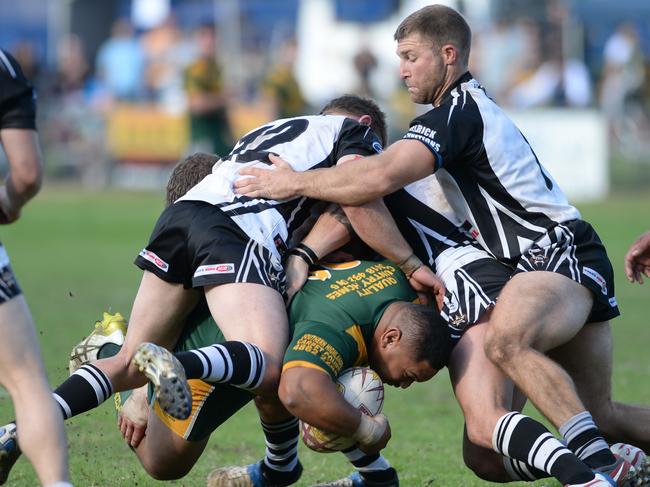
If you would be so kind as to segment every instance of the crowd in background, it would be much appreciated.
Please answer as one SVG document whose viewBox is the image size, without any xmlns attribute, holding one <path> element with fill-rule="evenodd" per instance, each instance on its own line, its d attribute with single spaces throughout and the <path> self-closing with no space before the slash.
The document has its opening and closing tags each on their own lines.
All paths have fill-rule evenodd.
<svg viewBox="0 0 650 487">
<path fill-rule="evenodd" d="M 118 105 L 129 104 L 154 106 L 166 113 L 187 113 L 191 132 L 189 151 L 227 152 L 235 139 L 246 127 L 237 121 L 236 113 L 247 110 L 256 112 L 255 125 L 262 118 L 271 119 L 309 113 L 319 108 L 306 101 L 293 68 L 300 46 L 291 33 L 264 46 L 245 47 L 242 63 L 246 69 L 235 85 L 225 74 L 224 67 L 229 61 L 220 39 L 220 33 L 211 22 L 182 28 L 170 17 L 157 27 L 138 32 L 125 18 L 115 19 L 109 35 L 92 58 L 80 37 L 70 34 L 61 38 L 56 48 L 56 64 L 47 68 L 29 41 L 6 47 L 19 61 L 38 89 L 40 130 L 50 175 L 80 177 L 90 184 L 107 184 L 111 156 L 105 142 L 106 119 Z M 617 146 L 633 158 L 643 159 L 650 136 L 650 95 L 649 54 L 644 49 L 636 25 L 631 22 L 613 25 L 597 57 L 585 58 L 584 32 L 572 28 L 569 10 L 563 1 L 547 0 L 544 15 L 535 17 L 520 15 L 503 16 L 476 27 L 470 69 L 497 102 L 509 109 L 548 107 L 597 108 L 608 117 L 614 151 Z M 374 96 L 371 80 L 377 65 L 377 53 L 368 45 L 358 46 L 353 61 L 358 80 L 348 91 L 369 96 Z M 408 97 L 402 89 L 389 100 L 379 100 L 393 123 L 393 135 L 397 136 L 411 115 Z"/>
</svg>

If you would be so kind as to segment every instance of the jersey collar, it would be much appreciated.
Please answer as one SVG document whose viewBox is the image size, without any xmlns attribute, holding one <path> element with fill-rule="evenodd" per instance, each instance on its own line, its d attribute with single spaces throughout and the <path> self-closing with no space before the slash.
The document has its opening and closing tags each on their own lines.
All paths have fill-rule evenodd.
<svg viewBox="0 0 650 487">
<path fill-rule="evenodd" d="M 448 89 L 444 94 L 442 98 L 439 106 L 443 105 L 450 101 L 451 101 L 452 97 L 451 92 L 457 88 L 463 83 L 471 80 L 473 77 L 469 71 L 467 71 L 457 79 Z"/>
</svg>

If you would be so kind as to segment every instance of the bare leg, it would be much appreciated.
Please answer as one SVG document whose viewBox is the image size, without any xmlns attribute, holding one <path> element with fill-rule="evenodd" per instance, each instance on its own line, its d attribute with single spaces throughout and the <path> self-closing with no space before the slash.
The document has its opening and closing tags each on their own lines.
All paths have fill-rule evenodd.
<svg viewBox="0 0 650 487">
<path fill-rule="evenodd" d="M 258 394 L 276 396 L 279 382 L 283 356 L 288 342 L 289 326 L 284 302 L 280 294 L 270 287 L 249 283 L 233 283 L 206 288 L 206 297 L 212 315 L 227 340 L 235 340 L 252 343 L 258 346 L 263 351 L 266 367 L 264 378 L 257 391 Z"/>
<path fill-rule="evenodd" d="M 494 482 L 506 482 L 512 480 L 503 466 L 502 455 L 494 451 L 492 445 L 492 435 L 498 420 L 509 411 L 513 401 L 513 387 L 511 382 L 505 378 L 499 369 L 486 358 L 484 351 L 484 336 L 488 325 L 485 323 L 471 327 L 464 335 L 453 351 L 448 367 L 451 381 L 458 402 L 463 412 L 466 424 L 464 429 L 463 454 L 465 463 L 480 478 Z"/>
<path fill-rule="evenodd" d="M 0 381 L 12 397 L 14 405 L 20 447 L 32 464 L 42 485 L 47 485 L 68 480 L 67 443 L 60 411 L 52 396 L 51 389 L 48 383 L 33 322 L 24 297 L 20 295 L 0 305 L 0 333 L 3 337 L 0 341 Z"/>
<path fill-rule="evenodd" d="M 611 395 L 612 359 L 612 350 L 613 346 L 609 322 L 589 323 L 567 344 L 553 351 L 552 356 L 563 366 L 573 379 L 579 395 L 606 439 L 611 443 L 619 442 L 628 443 L 641 448 L 646 451 L 650 451 L 650 408 L 613 401 Z"/>
<path fill-rule="evenodd" d="M 191 311 L 198 300 L 200 294 L 196 291 L 184 289 L 182 285 L 169 283 L 160 279 L 152 273 L 144 271 L 142 281 L 135 299 L 130 317 L 124 344 L 116 356 L 96 361 L 94 365 L 101 369 L 110 379 L 113 387 L 113 391 L 118 391 L 137 388 L 147 382 L 136 366 L 131 365 L 131 359 L 137 348 L 143 342 L 153 342 L 163 347 L 170 348 L 174 345 L 182 330 L 180 323 L 184 323 L 187 314 Z"/>
<path fill-rule="evenodd" d="M 491 361 L 504 371 L 540 411 L 558 428 L 568 420 L 586 409 L 579 398 L 572 380 L 564 370 L 544 353 L 571 340 L 583 326 L 591 308 L 593 299 L 589 290 L 562 275 L 538 271 L 515 275 L 504 288 L 492 314 L 486 336 L 486 352 Z"/>
</svg>

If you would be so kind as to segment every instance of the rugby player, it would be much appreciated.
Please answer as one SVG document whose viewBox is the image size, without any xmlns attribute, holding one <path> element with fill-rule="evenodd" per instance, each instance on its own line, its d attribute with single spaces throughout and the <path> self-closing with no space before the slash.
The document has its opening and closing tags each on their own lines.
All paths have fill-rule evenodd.
<svg viewBox="0 0 650 487">
<path fill-rule="evenodd" d="M 625 272 L 627 277 L 630 282 L 638 282 L 639 284 L 643 284 L 643 275 L 650 278 L 650 231 L 641 235 L 630 247 L 625 256 Z"/>
<path fill-rule="evenodd" d="M 62 487 L 70 486 L 69 479 L 66 437 L 62 421 L 48 383 L 31 314 L 11 267 L 6 250 L 0 243 L 0 328 L 2 336 L 0 343 L 0 382 L 8 391 L 13 401 L 17 422 L 20 426 L 20 437 L 16 438 L 16 425 L 12 423 L 0 429 L 0 473 L 4 464 L 13 464 L 16 454 L 5 454 L 5 446 L 17 452 L 16 440 L 20 442 L 20 447 L 32 464 L 42 485 Z M 9 172 L 0 188 L 0 224 L 10 224 L 19 219 L 22 207 L 40 190 L 42 178 L 42 158 L 36 128 L 36 92 L 25 77 L 17 61 L 7 52 L 0 48 L 0 140 L 9 164 Z M 6 483 L 6 475 L 0 474 L 0 484 Z"/>
</svg>

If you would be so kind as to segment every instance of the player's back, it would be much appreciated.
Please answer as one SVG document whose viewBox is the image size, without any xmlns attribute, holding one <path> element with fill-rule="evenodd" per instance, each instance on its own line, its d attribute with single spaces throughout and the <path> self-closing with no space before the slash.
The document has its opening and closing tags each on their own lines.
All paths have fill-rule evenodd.
<svg viewBox="0 0 650 487">
<path fill-rule="evenodd" d="M 354 154 L 365 156 L 382 150 L 377 137 L 369 128 L 352 119 L 336 115 L 319 115 L 276 120 L 254 130 L 243 136 L 230 153 L 214 166 L 213 171 L 177 201 L 202 201 L 215 205 L 235 222 L 246 234 L 269 249 L 272 253 L 277 254 L 278 241 L 285 246 L 292 234 L 310 215 L 315 201 L 300 197 L 284 201 L 253 199 L 234 193 L 233 183 L 239 176 L 239 170 L 245 167 L 259 167 L 270 169 L 269 153 L 276 154 L 292 163 L 294 170 L 301 171 L 317 168 L 334 166 L 343 156 Z"/>
</svg>

